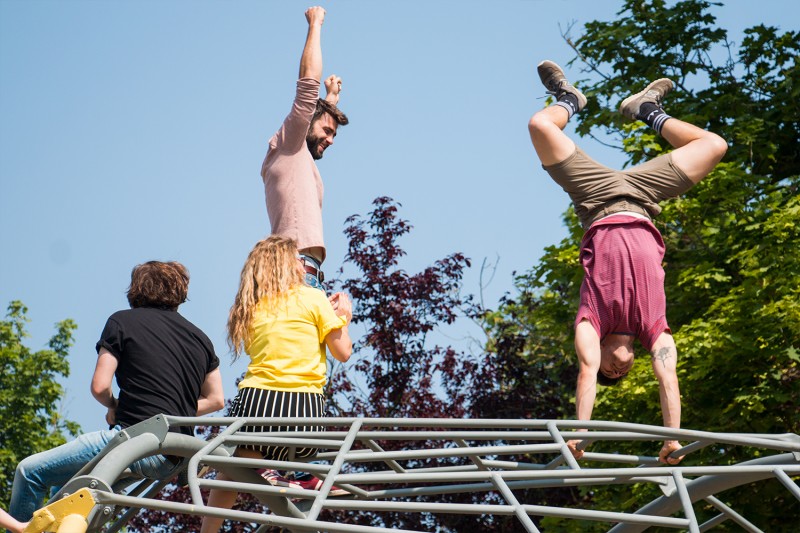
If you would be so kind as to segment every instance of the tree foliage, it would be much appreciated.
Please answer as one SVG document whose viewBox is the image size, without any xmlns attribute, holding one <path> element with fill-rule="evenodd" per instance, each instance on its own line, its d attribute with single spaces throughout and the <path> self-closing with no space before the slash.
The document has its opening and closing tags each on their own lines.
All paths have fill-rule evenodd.
<svg viewBox="0 0 800 533">
<path fill-rule="evenodd" d="M 69 319 L 56 323 L 56 332 L 49 342 L 49 349 L 33 352 L 23 344 L 23 339 L 28 336 L 25 329 L 27 309 L 20 301 L 12 301 L 8 306 L 5 320 L 0 321 L 0 429 L 0 506 L 6 508 L 9 502 L 14 474 L 18 462 L 30 455 L 58 446 L 66 441 L 64 433 L 74 436 L 80 431 L 77 423 L 64 419 L 59 411 L 59 403 L 65 391 L 57 379 L 69 376 L 68 351 L 73 342 L 72 333 L 77 325 Z"/>
<path fill-rule="evenodd" d="M 564 36 L 577 55 L 571 63 L 573 73 L 580 66 L 588 79 L 575 81 L 590 100 L 585 110 L 576 116 L 579 135 L 611 140 L 635 164 L 670 150 L 667 143 L 642 124 L 626 124 L 616 111 L 621 100 L 657 77 L 671 77 L 677 86 L 665 103 L 666 112 L 724 136 L 731 146 L 723 162 L 703 181 L 682 198 L 665 203 L 656 223 L 668 247 L 665 261 L 668 320 L 677 341 L 684 427 L 723 432 L 800 433 L 800 366 L 800 217 L 799 178 L 800 158 L 800 69 L 798 65 L 799 33 L 758 25 L 746 30 L 740 46 L 729 41 L 726 30 L 716 27 L 712 1 L 689 0 L 678 2 L 627 0 L 615 20 L 589 22 L 579 37 Z M 561 243 L 547 249 L 539 264 L 514 280 L 520 294 L 505 300 L 489 322 L 490 350 L 511 346 L 513 353 L 498 354 L 503 358 L 527 357 L 535 367 L 573 359 L 571 324 L 577 307 L 581 275 L 577 251 L 581 233 L 570 210 L 565 216 L 571 234 Z M 658 388 L 646 357 L 640 357 L 631 375 L 618 386 L 599 389 L 594 418 L 660 424 Z M 797 504 L 776 481 L 724 494 L 729 504 L 766 530 L 799 511 Z M 590 495 L 595 508 L 619 509 L 632 496 L 612 488 Z M 550 393 L 573 399 L 574 378 Z M 736 451 L 709 449 L 703 453 L 740 460 Z M 648 501 L 654 494 L 642 487 L 640 497 Z M 653 454 L 653 450 L 638 448 L 630 451 Z M 691 460 L 703 461 L 702 453 Z"/>
<path fill-rule="evenodd" d="M 340 416 L 404 417 L 450 416 L 459 418 L 465 415 L 465 389 L 461 385 L 472 370 L 465 357 L 450 346 L 429 346 L 428 337 L 437 327 L 452 324 L 461 310 L 474 311 L 470 296 L 463 297 L 460 291 L 463 272 L 471 263 L 461 253 L 455 253 L 437 261 L 419 273 L 410 274 L 398 266 L 405 253 L 397 241 L 413 228 L 408 222 L 397 217 L 398 205 L 391 198 L 381 197 L 373 201 L 374 209 L 367 219 L 355 214 L 347 219 L 345 233 L 349 242 L 345 263 L 353 265 L 358 272 L 352 277 L 336 281 L 336 286 L 350 293 L 356 305 L 352 322 L 365 328 L 365 335 L 354 342 L 354 360 L 347 365 L 335 365 L 328 393 L 333 398 L 334 412 Z"/>
<path fill-rule="evenodd" d="M 412 230 L 412 225 L 398 216 L 399 204 L 384 196 L 373 201 L 373 211 L 366 217 L 355 215 L 347 218 L 345 231 L 349 244 L 344 264 L 356 268 L 351 277 L 344 277 L 344 266 L 335 285 L 351 294 L 354 302 L 353 323 L 365 331 L 354 343 L 354 355 L 348 365 L 334 365 L 329 390 L 329 412 L 337 416 L 392 417 L 464 417 L 469 415 L 467 397 L 474 376 L 475 362 L 471 356 L 450 346 L 438 346 L 429 337 L 439 328 L 453 323 L 461 313 L 474 317 L 479 312 L 471 297 L 461 295 L 462 275 L 471 262 L 458 252 L 438 260 L 420 272 L 411 274 L 400 267 L 400 261 L 406 254 L 398 241 Z M 417 513 L 355 513 L 345 512 L 331 517 L 340 522 L 429 531 L 434 526 L 431 516 Z M 404 449 L 406 442 L 389 441 L 378 443 L 386 450 Z M 456 525 L 436 521 L 435 525 L 441 531 L 457 531 Z M 431 466 L 427 462 L 411 460 L 407 467 Z M 431 441 L 424 445 L 433 447 L 439 443 Z M 373 466 L 366 463 L 362 468 L 368 470 Z"/>
<path fill-rule="evenodd" d="M 410 223 L 398 217 L 398 204 L 386 197 L 374 200 L 374 208 L 368 217 L 350 216 L 345 231 L 349 241 L 346 262 L 357 270 L 348 278 L 341 273 L 337 285 L 352 294 L 356 306 L 352 321 L 366 330 L 356 344 L 350 365 L 334 367 L 329 393 L 332 414 L 339 416 L 453 418 L 565 418 L 571 407 L 568 398 L 558 394 L 560 381 L 574 379 L 575 369 L 563 363 L 567 334 L 558 320 L 535 324 L 504 321 L 502 315 L 486 312 L 474 303 L 471 295 L 462 295 L 462 276 L 470 261 L 456 252 L 413 275 L 400 268 L 400 260 L 405 254 L 399 240 L 411 231 Z M 463 531 L 510 532 L 521 526 L 514 516 L 358 512 L 337 514 L 336 521 L 394 528 L 458 533 Z M 432 344 L 429 335 L 438 328 L 452 323 L 458 316 L 509 330 L 493 338 L 491 348 L 478 355 Z M 575 489 L 519 490 L 518 498 L 527 503 L 571 503 L 582 496 Z M 437 495 L 437 503 L 503 504 L 506 500 L 497 492 Z M 525 293 L 519 301 L 508 301 L 504 311 L 530 317 L 536 306 L 556 305 L 556 300 L 536 302 L 533 293 Z M 444 458 L 427 461 L 407 461 L 406 468 L 464 465 L 465 460 Z M 405 449 L 406 442 L 390 441 L 378 443 L 385 450 Z M 548 349 L 554 357 L 537 359 L 531 356 Z M 421 446 L 440 447 L 443 442 L 431 441 Z M 524 456 L 507 456 L 506 460 L 527 460 Z"/>
<path fill-rule="evenodd" d="M 576 54 L 571 72 L 583 67 L 587 80 L 574 80 L 589 98 L 589 105 L 576 117 L 578 134 L 615 145 L 633 165 L 670 150 L 663 140 L 641 124 L 626 124 L 616 111 L 621 99 L 658 77 L 671 77 L 678 86 L 665 103 L 668 113 L 723 135 L 731 144 L 724 161 L 702 182 L 681 199 L 666 202 L 656 223 L 668 246 L 665 261 L 668 318 L 678 344 L 684 427 L 725 432 L 800 433 L 797 407 L 800 403 L 800 245 L 798 179 L 800 140 L 800 81 L 798 33 L 758 25 L 746 31 L 741 44 L 730 42 L 726 31 L 716 26 L 713 1 L 625 0 L 615 20 L 586 23 L 579 37 L 564 36 Z M 582 273 L 577 254 L 582 231 L 571 208 L 563 216 L 570 234 L 563 241 L 548 248 L 536 266 L 514 278 L 517 293 L 506 297 L 495 312 L 483 312 L 460 292 L 463 272 L 470 262 L 459 253 L 448 256 L 415 275 L 399 268 L 404 252 L 398 241 L 412 230 L 408 222 L 398 217 L 398 204 L 387 198 L 378 198 L 369 217 L 351 216 L 345 231 L 350 242 L 346 263 L 357 270 L 350 278 L 341 273 L 338 284 L 355 298 L 354 324 L 366 329 L 348 366 L 332 365 L 330 413 L 337 416 L 567 418 L 574 416 L 575 361 L 572 331 Z M 639 357 L 632 373 L 617 387 L 600 389 L 594 418 L 661 424 L 657 385 L 646 357 Z M 438 531 L 518 532 L 519 524 L 503 517 L 356 513 L 337 516 L 343 522 Z M 725 492 L 721 499 L 765 530 L 778 530 L 799 512 L 797 504 L 776 481 Z M 617 510 L 633 508 L 658 496 L 651 486 L 641 485 L 632 491 L 614 486 L 590 492 L 578 488 L 517 494 L 523 502 Z M 437 325 L 450 324 L 460 312 L 481 322 L 489 336 L 485 352 L 476 356 L 430 342 Z M 716 460 L 740 461 L 739 451 L 709 447 L 685 461 L 701 463 L 712 454 Z M 495 494 L 445 496 L 446 501 L 497 502 Z M 615 451 L 653 455 L 652 442 L 621 449 Z M 565 530 L 556 518 L 537 521 L 548 530 Z M 695 509 L 701 521 L 710 514 L 698 504 Z M 588 522 L 586 530 L 606 527 Z M 388 450 L 403 443 L 382 443 Z"/>
</svg>

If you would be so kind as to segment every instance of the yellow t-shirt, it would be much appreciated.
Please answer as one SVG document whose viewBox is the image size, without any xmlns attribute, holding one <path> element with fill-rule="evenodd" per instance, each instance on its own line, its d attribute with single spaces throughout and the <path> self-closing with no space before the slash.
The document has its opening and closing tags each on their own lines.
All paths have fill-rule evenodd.
<svg viewBox="0 0 800 533">
<path fill-rule="evenodd" d="M 283 391 L 321 393 L 326 382 L 327 371 L 325 338 L 332 330 L 342 328 L 346 323 L 346 319 L 336 315 L 325 294 L 319 289 L 302 286 L 291 291 L 287 299 L 275 312 L 267 313 L 263 302 L 259 303 L 253 315 L 250 332 L 250 341 L 244 348 L 251 360 L 244 378 L 238 388 L 250 387 Z"/>
</svg>

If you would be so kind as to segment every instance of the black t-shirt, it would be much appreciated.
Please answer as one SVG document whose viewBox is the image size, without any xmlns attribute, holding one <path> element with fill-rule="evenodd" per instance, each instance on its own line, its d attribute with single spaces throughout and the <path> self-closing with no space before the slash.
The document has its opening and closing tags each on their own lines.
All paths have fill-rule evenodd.
<svg viewBox="0 0 800 533">
<path fill-rule="evenodd" d="M 115 378 L 120 389 L 119 402 L 116 412 L 116 422 L 124 428 L 159 414 L 182 416 L 195 416 L 201 388 L 207 374 L 220 366 L 210 339 L 198 328 L 175 311 L 141 307 L 117 312 L 110 316 L 95 349 L 99 352 L 102 346 L 119 360 Z M 191 428 L 182 428 L 181 432 L 191 434 Z"/>
</svg>

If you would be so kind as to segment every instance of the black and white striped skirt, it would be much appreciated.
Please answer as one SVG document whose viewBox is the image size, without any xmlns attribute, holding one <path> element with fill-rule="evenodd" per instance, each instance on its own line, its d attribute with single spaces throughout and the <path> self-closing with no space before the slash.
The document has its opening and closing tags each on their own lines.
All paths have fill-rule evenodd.
<svg viewBox="0 0 800 533">
<path fill-rule="evenodd" d="M 230 408 L 228 416 L 233 417 L 263 417 L 304 418 L 321 417 L 325 416 L 324 407 L 324 398 L 322 394 L 314 393 L 279 391 L 248 387 L 240 389 Z M 276 460 L 292 460 L 290 453 L 291 449 L 287 447 L 246 445 L 244 448 L 261 452 L 265 459 Z M 315 431 L 323 431 L 323 426 L 243 426 L 240 431 L 245 432 Z M 317 448 L 295 448 L 293 459 L 302 459 L 313 457 L 317 452 Z"/>
</svg>

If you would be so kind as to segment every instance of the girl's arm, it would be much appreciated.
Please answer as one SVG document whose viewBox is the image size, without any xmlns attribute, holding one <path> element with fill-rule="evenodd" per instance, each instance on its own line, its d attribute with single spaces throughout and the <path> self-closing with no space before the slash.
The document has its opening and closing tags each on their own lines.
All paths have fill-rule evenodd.
<svg viewBox="0 0 800 533">
<path fill-rule="evenodd" d="M 345 293 L 337 292 L 328 299 L 337 315 L 346 319 L 346 324 L 341 328 L 333 330 L 325 337 L 325 342 L 329 350 L 335 359 L 341 362 L 347 362 L 352 354 L 352 342 L 348 330 L 348 326 L 352 316 L 352 302 Z"/>
<path fill-rule="evenodd" d="M 352 342 L 348 330 L 348 326 L 344 325 L 343 327 L 331 331 L 325 338 L 325 343 L 335 359 L 341 362 L 347 362 L 352 354 Z"/>
</svg>

